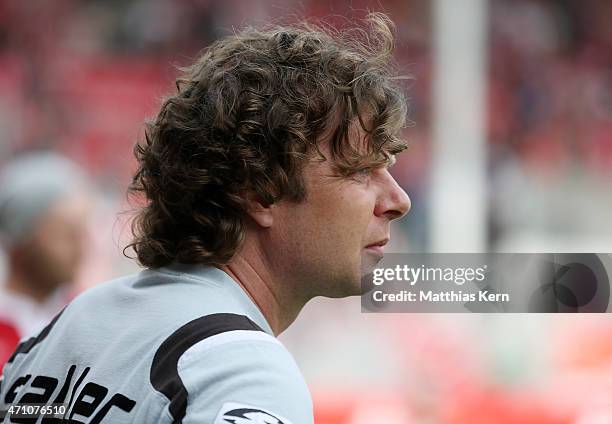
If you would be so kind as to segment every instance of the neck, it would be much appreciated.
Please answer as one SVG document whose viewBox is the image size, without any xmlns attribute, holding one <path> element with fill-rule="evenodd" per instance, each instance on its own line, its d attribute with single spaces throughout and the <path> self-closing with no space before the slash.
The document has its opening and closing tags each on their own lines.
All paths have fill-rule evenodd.
<svg viewBox="0 0 612 424">
<path fill-rule="evenodd" d="M 306 302 L 300 302 L 285 294 L 287 285 L 273 278 L 270 266 L 266 264 L 265 257 L 258 249 L 246 242 L 239 253 L 226 265 L 219 267 L 227 273 L 242 287 L 253 302 L 257 305 L 269 324 L 275 336 L 279 335 L 294 321 Z"/>
</svg>

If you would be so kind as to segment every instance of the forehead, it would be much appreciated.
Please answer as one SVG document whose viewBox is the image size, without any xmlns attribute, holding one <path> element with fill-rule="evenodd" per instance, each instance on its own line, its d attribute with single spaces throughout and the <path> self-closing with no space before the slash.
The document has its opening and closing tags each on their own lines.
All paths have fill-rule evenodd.
<svg viewBox="0 0 612 424">
<path fill-rule="evenodd" d="M 353 150 L 358 153 L 365 154 L 370 146 L 371 139 L 367 132 L 365 131 L 358 117 L 354 117 L 348 124 L 345 129 L 346 137 L 341 137 L 343 129 L 340 124 L 331 125 L 318 139 L 311 159 L 318 160 L 326 160 L 331 161 L 334 157 L 334 149 L 336 154 L 342 151 Z"/>
<path fill-rule="evenodd" d="M 327 141 L 318 145 L 318 154 L 315 152 L 306 162 L 302 170 L 305 181 L 310 180 L 311 184 L 321 183 L 326 180 L 332 180 L 336 181 L 340 179 L 344 176 L 349 177 L 350 175 L 343 175 L 338 172 L 338 167 L 339 161 L 333 157 L 331 144 Z M 396 158 L 395 154 L 389 154 L 387 159 L 378 164 L 372 164 L 372 161 L 364 160 L 360 165 L 354 167 L 354 171 L 359 171 L 364 169 L 383 168 L 388 168 L 392 166 L 396 163 Z M 363 150 L 364 154 L 367 151 L 364 145 Z M 368 141 L 362 141 L 363 144 Z"/>
<path fill-rule="evenodd" d="M 389 151 L 383 143 L 374 141 L 371 134 L 365 130 L 363 125 L 369 125 L 368 121 L 362 122 L 357 118 L 353 118 L 345 129 L 343 135 L 341 127 L 336 127 L 329 131 L 319 140 L 313 153 L 310 158 L 310 161 L 325 161 L 329 167 L 343 168 L 345 175 L 347 171 L 356 171 L 367 168 L 390 166 L 395 163 L 395 152 Z"/>
</svg>

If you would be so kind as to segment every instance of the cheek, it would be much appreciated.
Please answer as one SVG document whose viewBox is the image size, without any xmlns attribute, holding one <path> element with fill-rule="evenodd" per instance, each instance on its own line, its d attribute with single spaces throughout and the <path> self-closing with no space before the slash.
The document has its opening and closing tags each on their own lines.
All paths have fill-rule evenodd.
<svg viewBox="0 0 612 424">
<path fill-rule="evenodd" d="M 360 186 L 349 186 L 346 191 L 339 193 L 337 206 L 338 214 L 359 222 L 369 221 L 373 215 L 375 204 L 375 195 L 367 189 Z"/>
<path fill-rule="evenodd" d="M 331 196 L 321 203 L 327 205 L 325 211 L 320 213 L 325 217 L 326 223 L 325 227 L 328 234 L 327 238 L 332 242 L 342 241 L 351 246 L 345 246 L 349 249 L 350 253 L 354 253 L 354 249 L 360 249 L 365 238 L 367 238 L 368 229 L 372 220 L 374 208 L 374 202 L 367 193 L 362 193 L 358 190 L 353 189 L 347 192 L 339 191 L 336 196 Z"/>
</svg>

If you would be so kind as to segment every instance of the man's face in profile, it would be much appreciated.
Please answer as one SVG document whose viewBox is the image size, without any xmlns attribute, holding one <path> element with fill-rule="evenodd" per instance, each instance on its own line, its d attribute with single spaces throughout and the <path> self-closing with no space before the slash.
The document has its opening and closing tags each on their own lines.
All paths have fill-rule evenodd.
<svg viewBox="0 0 612 424">
<path fill-rule="evenodd" d="M 278 258 L 284 262 L 285 270 L 300 281 L 297 290 L 304 291 L 305 297 L 323 296 L 338 297 L 361 294 L 361 277 L 370 272 L 382 258 L 385 246 L 390 236 L 390 222 L 405 215 L 410 208 L 410 199 L 390 174 L 386 166 L 345 177 L 335 175 L 328 145 L 323 143 L 318 147 L 327 160 L 321 162 L 315 158 L 305 165 L 303 172 L 307 195 L 304 201 L 296 204 L 284 200 L 278 203 L 275 213 L 276 229 L 273 233 L 274 244 L 284 247 Z"/>
</svg>

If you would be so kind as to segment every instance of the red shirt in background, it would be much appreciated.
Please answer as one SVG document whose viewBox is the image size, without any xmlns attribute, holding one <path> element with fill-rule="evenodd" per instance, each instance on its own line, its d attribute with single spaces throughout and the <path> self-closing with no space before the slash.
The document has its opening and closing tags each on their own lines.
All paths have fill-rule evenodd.
<svg viewBox="0 0 612 424">
<path fill-rule="evenodd" d="M 20 339 L 19 333 L 15 327 L 9 323 L 4 321 L 0 321 L 0 373 L 1 375 L 1 370 L 4 365 L 8 360 L 17 346 Z"/>
</svg>

